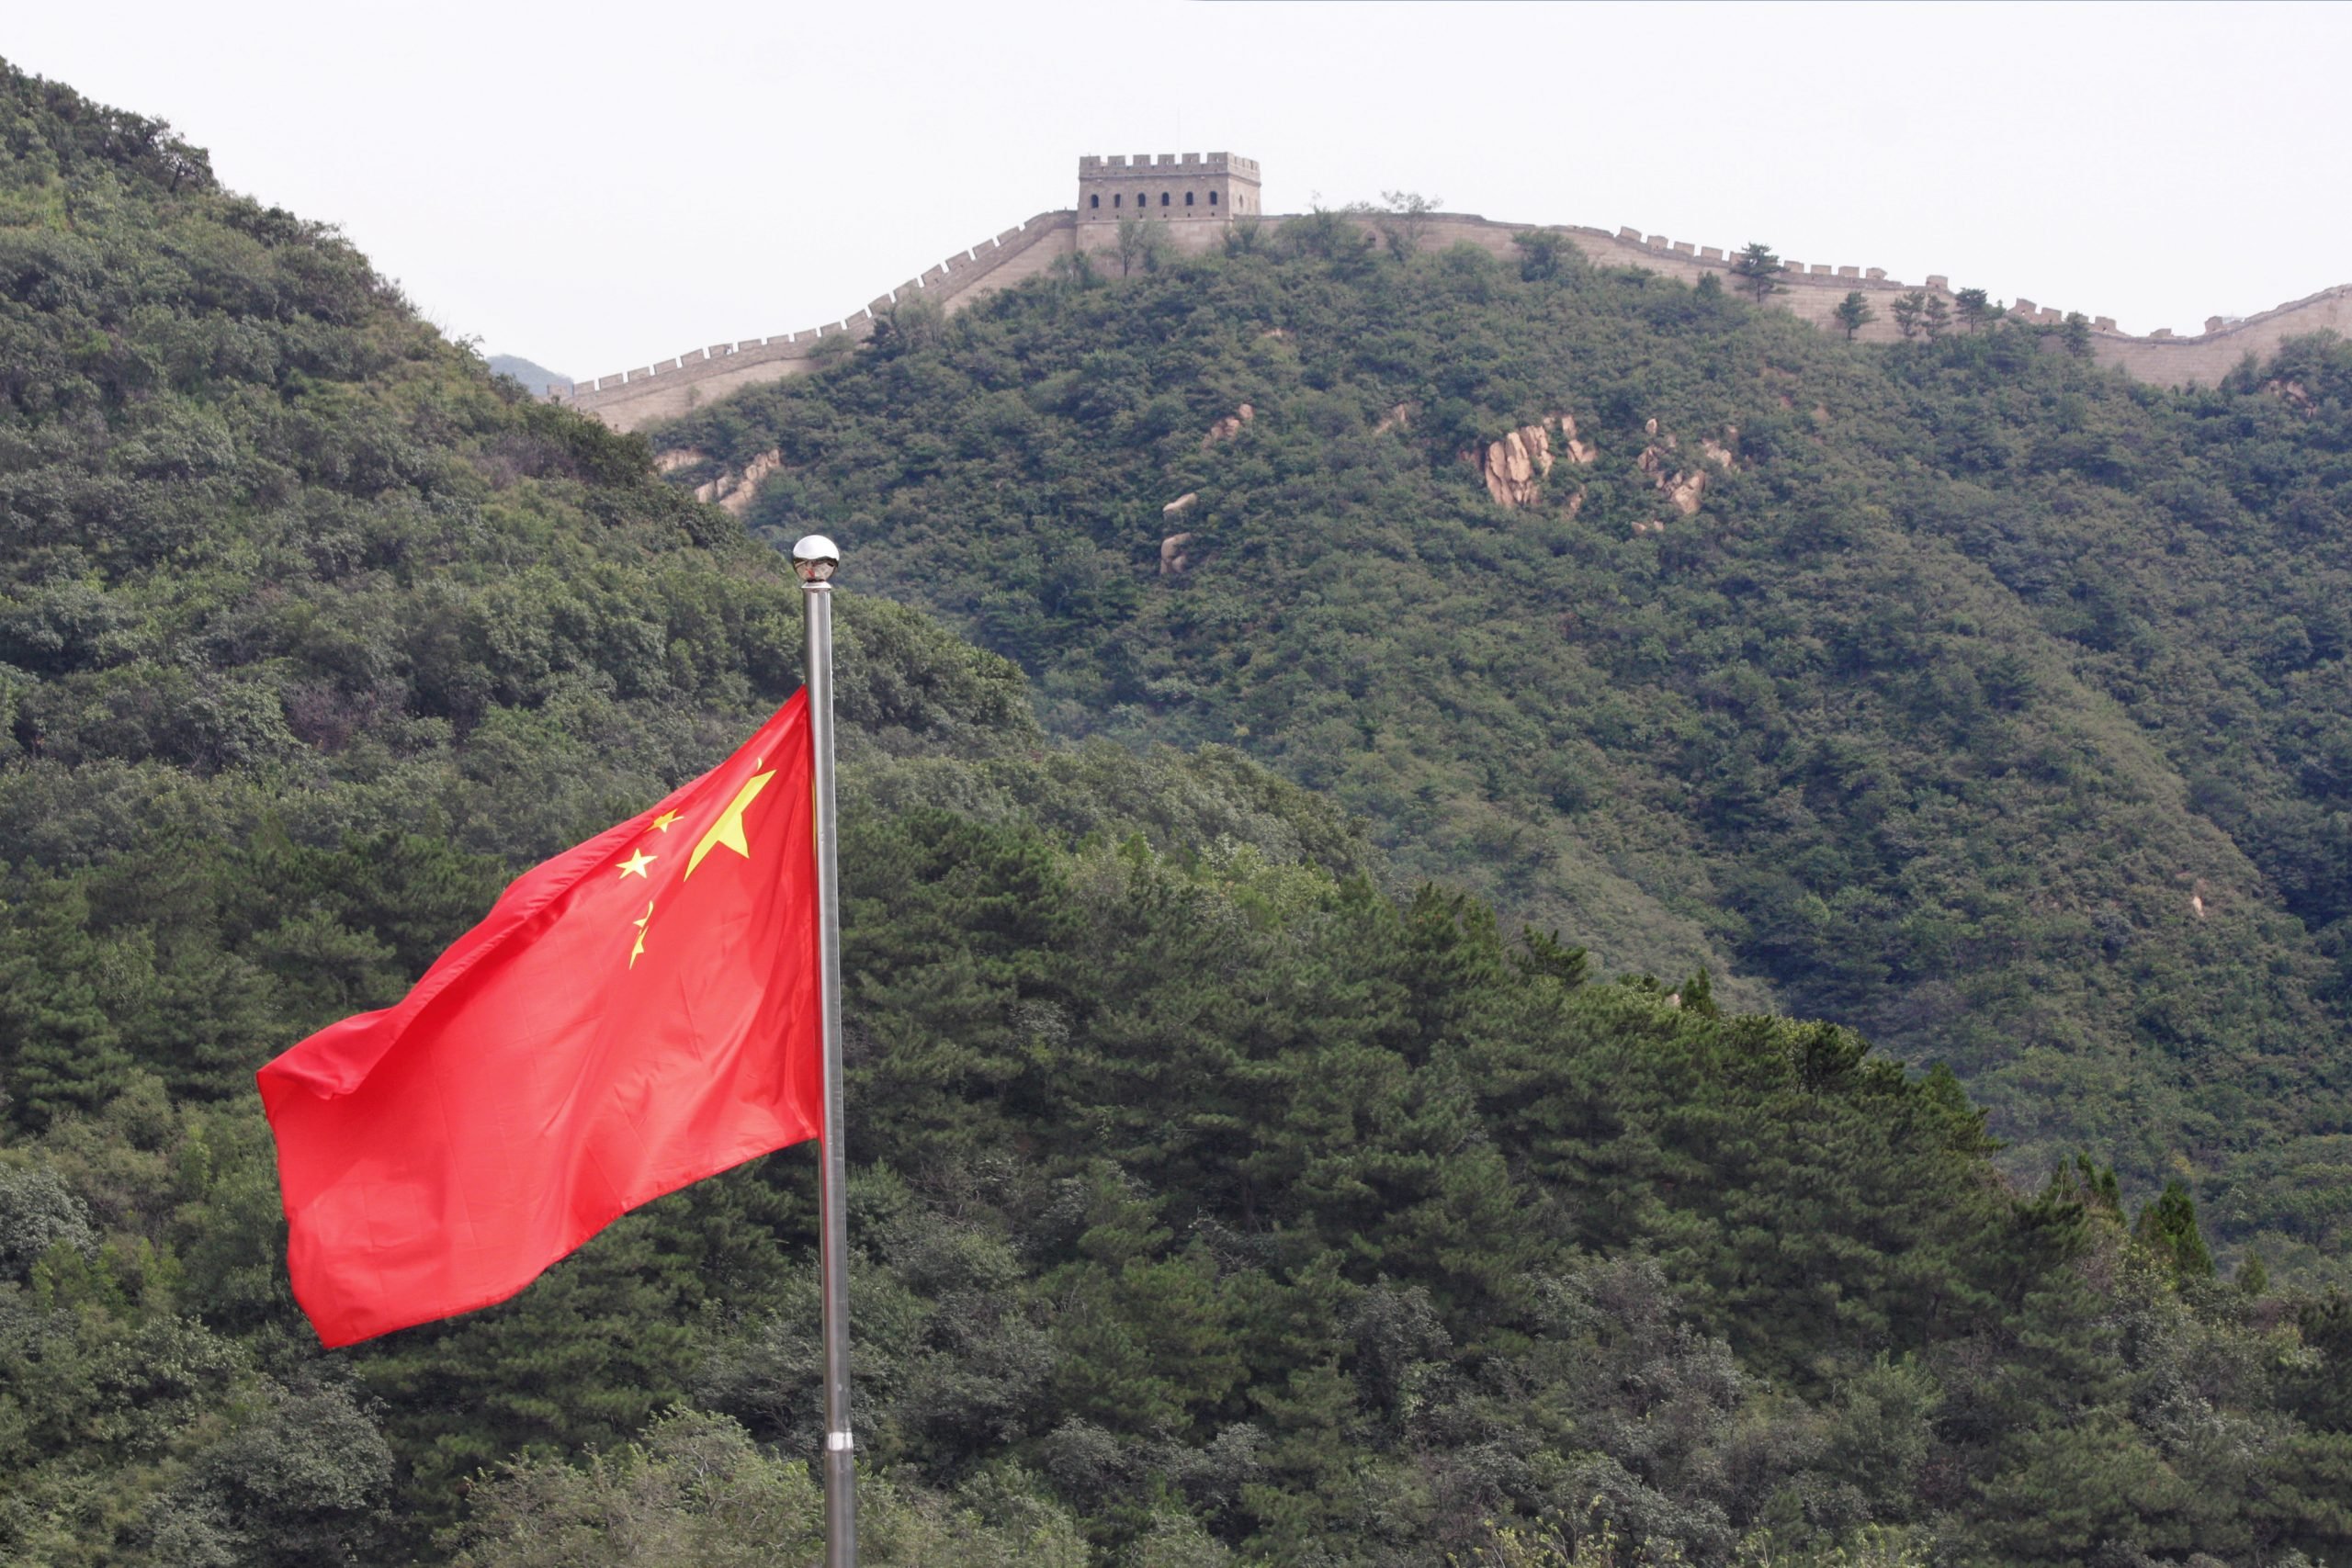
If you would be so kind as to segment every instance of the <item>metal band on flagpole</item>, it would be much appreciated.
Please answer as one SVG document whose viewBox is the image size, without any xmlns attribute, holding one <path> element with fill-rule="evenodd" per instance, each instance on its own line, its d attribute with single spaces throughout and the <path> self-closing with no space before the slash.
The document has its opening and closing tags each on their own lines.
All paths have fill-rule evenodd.
<svg viewBox="0 0 2352 1568">
<path fill-rule="evenodd" d="M 791 555 L 803 588 L 806 615 L 808 712 L 813 754 L 821 1004 L 823 1015 L 823 1119 L 820 1182 L 825 1449 L 822 1457 L 826 1532 L 825 1568 L 856 1568 L 854 1448 L 851 1426 L 843 1122 L 837 823 L 835 796 L 831 580 L 839 566 L 839 551 L 829 538 L 812 535 L 797 541 Z"/>
</svg>

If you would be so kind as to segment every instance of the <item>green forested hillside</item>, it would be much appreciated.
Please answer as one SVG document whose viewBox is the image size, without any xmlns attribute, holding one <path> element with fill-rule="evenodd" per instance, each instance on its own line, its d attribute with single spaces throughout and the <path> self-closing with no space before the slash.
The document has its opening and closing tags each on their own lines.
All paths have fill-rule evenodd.
<svg viewBox="0 0 2352 1568">
<path fill-rule="evenodd" d="M 2253 1264 L 2216 1270 L 2188 1183 L 2120 1185 L 2103 1150 L 2012 1188 L 1957 1079 L 1905 1068 L 1845 1027 L 1747 1010 L 1693 963 L 1640 975 L 1415 875 L 1457 841 L 1386 832 L 1222 744 L 1183 703 L 1162 747 L 1049 737 L 1035 710 L 1075 728 L 1090 689 L 1051 649 L 1082 593 L 1023 607 L 1020 550 L 996 550 L 975 623 L 1024 645 L 1044 682 L 884 598 L 847 595 L 841 649 L 856 1374 L 869 1562 L 1195 1568 L 1243 1563 L 2025 1563 L 2352 1557 L 2352 1303 Z M 333 232 L 226 193 L 165 130 L 0 67 L 0 1561 L 41 1568 L 447 1563 L 681 1568 L 815 1561 L 813 1169 L 787 1150 L 628 1215 L 509 1304 L 326 1355 L 293 1311 L 254 1066 L 322 1022 L 391 1000 L 515 872 L 714 761 L 797 681 L 797 590 L 736 522 L 655 480 L 648 446 L 527 400 L 426 328 Z M 1613 871 L 1589 919 L 1723 953 L 1733 924 Z M 2245 1018 L 2320 1003 L 2312 954 L 2284 938 Z M 1463 859 L 1520 908 L 1578 909 L 1554 872 Z M 1431 820 L 1476 821 L 1445 766 L 1387 744 Z M 827 382 L 842 397 L 970 349 L 953 335 Z M 1336 299 L 1382 275 L 1311 256 L 1263 265 Z M 1401 521 L 1391 577 L 1484 535 Z M 1177 680 L 1134 615 L 1088 657 Z M 1470 664 L 1424 692 L 1366 679 L 1367 705 L 1479 692 Z M 2120 698 L 2081 698 L 2086 735 L 2134 735 Z M 1452 470 L 1408 445 L 1393 480 L 1418 492 Z M 1102 604 L 1144 606 L 1160 583 L 1102 571 Z M 1068 306 L 1042 295 L 968 330 L 1005 331 Z M 1739 484 L 1767 484 L 1773 459 L 1744 431 Z M 2211 881 L 2214 930 L 2262 930 Z M 1611 750 L 1560 754 L 1606 784 Z M 1216 544 L 1174 591 L 1215 582 Z M 1623 859 L 1695 855 L 1670 836 Z"/>
<path fill-rule="evenodd" d="M 684 485 L 775 447 L 783 461 L 747 514 L 772 539 L 821 527 L 843 542 L 855 580 L 933 608 L 1030 671 L 1057 731 L 1233 744 L 1361 813 L 1404 869 L 1467 882 L 1511 915 L 1573 931 L 1612 969 L 1712 970 L 1719 994 L 1849 1022 L 1912 1063 L 1948 1062 L 2032 1170 L 2077 1144 L 2116 1159 L 2135 1185 L 2186 1177 L 2232 1239 L 2321 1265 L 2342 1258 L 2352 1194 L 2346 1097 L 2352 964 L 2352 348 L 2314 340 L 2219 389 L 2172 395 L 2095 368 L 2055 333 L 1999 321 L 1884 350 L 1854 347 L 1724 292 L 1577 265 L 1572 249 L 1534 243 L 1516 266 L 1467 247 L 1399 262 L 1329 213 L 1126 279 L 1075 272 L 941 323 L 911 310 L 848 367 L 739 395 L 655 434 L 705 458 L 673 474 Z M 1479 469 L 1491 445 L 1555 415 L 1538 494 L 1498 505 Z"/>
</svg>

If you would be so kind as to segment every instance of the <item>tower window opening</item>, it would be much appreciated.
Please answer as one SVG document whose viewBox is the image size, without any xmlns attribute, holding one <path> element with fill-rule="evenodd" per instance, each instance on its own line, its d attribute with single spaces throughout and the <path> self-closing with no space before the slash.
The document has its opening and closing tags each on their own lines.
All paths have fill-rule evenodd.
<svg viewBox="0 0 2352 1568">
<path fill-rule="evenodd" d="M 1194 193 L 1188 190 L 1185 194 L 1185 205 L 1188 207 L 1194 205 Z"/>
<path fill-rule="evenodd" d="M 1170 206 L 1170 194 L 1164 191 L 1160 195 L 1160 206 L 1164 208 Z"/>
<path fill-rule="evenodd" d="M 1212 190 L 1208 195 L 1208 205 L 1214 208 L 1218 205 L 1218 192 Z"/>
<path fill-rule="evenodd" d="M 1091 195 L 1090 201 L 1090 207 L 1092 209 L 1099 209 L 1100 205 L 1100 198 L 1099 194 Z"/>
</svg>

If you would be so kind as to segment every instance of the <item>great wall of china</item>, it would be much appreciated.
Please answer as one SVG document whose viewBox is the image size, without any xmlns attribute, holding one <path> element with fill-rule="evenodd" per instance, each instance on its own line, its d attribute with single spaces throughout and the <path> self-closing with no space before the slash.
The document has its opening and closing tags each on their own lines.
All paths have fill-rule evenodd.
<svg viewBox="0 0 2352 1568">
<path fill-rule="evenodd" d="M 1254 207 L 1257 165 L 1236 158 L 1229 184 L 1226 153 L 1195 154 L 1081 160 L 1080 208 L 1043 213 L 910 279 L 843 320 L 778 336 L 708 345 L 650 366 L 553 389 L 549 395 L 624 431 L 677 416 L 737 389 L 804 373 L 834 352 L 827 339 L 860 340 L 873 333 L 876 317 L 910 299 L 926 299 L 948 313 L 1045 273 L 1065 257 L 1110 250 L 1118 243 L 1112 213 L 1086 206 L 1102 191 L 1132 188 L 1138 181 L 1166 183 L 1181 201 L 1187 187 L 1220 189 L 1220 204 L 1154 208 L 1151 219 L 1178 251 L 1200 252 L 1220 243 L 1237 220 L 1273 231 L 1296 216 L 1228 217 L 1238 197 Z M 2108 317 L 2092 318 L 2090 338 L 2094 357 L 2143 380 L 2171 386 L 2218 381 L 2249 355 L 2266 356 L 2287 339 L 2327 328 L 2352 337 L 2352 285 L 2342 285 L 2242 320 L 2210 319 L 2197 336 L 2123 334 Z M 1417 220 L 1419 248 L 1438 251 L 1466 243 L 1503 258 L 1515 257 L 1518 236 L 1540 230 L 1563 235 L 1595 265 L 1637 267 L 1692 283 L 1711 274 L 1736 287 L 1730 269 L 1735 253 L 1635 231 L 1505 222 L 1465 214 L 1431 213 Z M 1857 335 L 1864 341 L 1894 341 L 1899 334 L 1889 306 L 1915 288 L 1951 300 L 1956 296 L 1947 277 L 1932 275 L 1914 284 L 1891 277 L 1881 268 L 1784 260 L 1774 304 L 1824 329 L 1836 326 L 1835 310 L 1849 292 L 1860 289 L 1877 314 Z M 2062 322 L 2068 312 L 2018 298 L 2007 303 L 2010 316 L 2045 325 Z M 1370 226 L 1382 220 L 1374 213 L 1355 220 Z"/>
</svg>

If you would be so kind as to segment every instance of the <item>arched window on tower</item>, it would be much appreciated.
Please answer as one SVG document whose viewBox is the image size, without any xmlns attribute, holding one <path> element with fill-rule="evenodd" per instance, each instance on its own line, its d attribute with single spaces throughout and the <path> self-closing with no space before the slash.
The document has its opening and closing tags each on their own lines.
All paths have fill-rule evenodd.
<svg viewBox="0 0 2352 1568">
<path fill-rule="evenodd" d="M 1120 207 L 1122 200 L 1122 197 L 1114 192 L 1114 209 Z"/>
<path fill-rule="evenodd" d="M 1164 191 L 1160 195 L 1159 205 L 1164 208 L 1170 206 L 1170 194 Z"/>
<path fill-rule="evenodd" d="M 1100 193 L 1090 196 L 1090 209 L 1100 209 Z"/>
<path fill-rule="evenodd" d="M 1216 191 L 1213 190 L 1208 193 L 1208 205 L 1213 208 L 1219 206 L 1219 196 Z"/>
<path fill-rule="evenodd" d="M 1194 193 L 1188 190 L 1185 194 L 1185 204 L 1188 208 L 1194 205 Z"/>
</svg>

